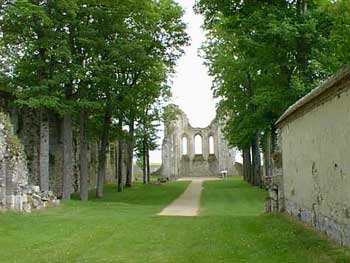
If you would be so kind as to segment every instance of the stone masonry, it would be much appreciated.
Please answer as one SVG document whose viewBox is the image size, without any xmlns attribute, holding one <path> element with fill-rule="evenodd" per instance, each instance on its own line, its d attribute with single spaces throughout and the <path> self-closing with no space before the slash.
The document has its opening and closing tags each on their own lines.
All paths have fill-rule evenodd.
<svg viewBox="0 0 350 263">
<path fill-rule="evenodd" d="M 24 151 L 23 146 L 17 136 L 14 136 L 13 127 L 9 119 L 5 114 L 0 112 L 0 210 L 6 210 L 25 211 L 29 212 L 34 209 L 38 209 L 50 206 L 55 206 L 59 204 L 59 202 L 53 194 L 51 191 L 41 192 L 39 186 L 29 185 L 29 178 L 26 157 Z"/>
<path fill-rule="evenodd" d="M 172 105 L 177 109 L 178 114 L 176 119 L 165 124 L 165 135 L 162 146 L 162 166 L 159 173 L 164 177 L 171 179 L 182 177 L 198 177 L 219 176 L 222 172 L 226 171 L 228 175 L 236 175 L 235 162 L 235 150 L 229 148 L 225 140 L 218 120 L 213 120 L 211 124 L 205 128 L 195 128 L 190 125 L 189 120 L 185 113 L 176 106 Z M 202 148 L 196 150 L 195 147 Z"/>
<path fill-rule="evenodd" d="M 9 102 L 15 99 L 0 83 L 0 112 L 3 112 L 10 116 L 11 123 L 13 127 L 14 134 L 18 136 L 19 140 L 23 146 L 26 159 L 26 164 L 28 172 L 28 183 L 31 185 L 39 185 L 40 183 L 40 127 L 40 111 L 33 109 L 20 109 L 15 107 Z M 62 195 L 63 176 L 64 168 L 63 162 L 64 154 L 64 150 L 62 128 L 63 130 L 62 117 L 52 112 L 48 112 L 49 130 L 49 138 L 48 142 L 49 146 L 49 190 L 53 192 L 59 199 Z M 90 141 L 88 145 L 87 155 L 89 164 L 88 175 L 89 188 L 93 190 L 96 186 L 98 163 L 98 154 L 99 146 L 96 141 Z M 72 186 L 71 188 L 72 192 L 78 192 L 80 188 L 80 177 L 79 154 L 80 150 L 79 139 L 80 135 L 78 129 L 73 129 L 73 174 L 71 182 Z M 116 183 L 116 169 L 118 140 L 109 144 L 107 155 L 106 168 L 106 183 Z M 126 176 L 126 154 L 127 142 L 121 142 L 123 151 L 122 158 L 122 171 L 124 180 Z"/>
</svg>

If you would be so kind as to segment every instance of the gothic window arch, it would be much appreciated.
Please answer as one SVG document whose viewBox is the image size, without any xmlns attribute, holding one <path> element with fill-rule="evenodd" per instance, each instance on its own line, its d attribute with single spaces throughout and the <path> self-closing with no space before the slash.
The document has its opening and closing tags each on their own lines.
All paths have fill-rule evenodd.
<svg viewBox="0 0 350 263">
<path fill-rule="evenodd" d="M 200 134 L 196 134 L 194 137 L 194 149 L 195 155 L 201 155 L 203 154 L 202 147 L 202 136 Z"/>
<path fill-rule="evenodd" d="M 214 155 L 215 153 L 215 141 L 213 136 L 211 134 L 209 137 L 209 155 Z"/>
<path fill-rule="evenodd" d="M 188 155 L 188 139 L 186 135 L 185 134 L 182 138 L 182 155 Z"/>
</svg>

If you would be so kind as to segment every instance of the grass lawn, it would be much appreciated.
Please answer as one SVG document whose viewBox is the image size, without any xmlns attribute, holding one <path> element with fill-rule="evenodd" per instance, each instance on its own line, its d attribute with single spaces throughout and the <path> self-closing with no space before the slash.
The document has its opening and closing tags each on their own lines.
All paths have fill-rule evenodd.
<svg viewBox="0 0 350 263">
<path fill-rule="evenodd" d="M 341 262 L 350 263 L 350 250 L 337 247 L 314 232 L 282 215 L 263 215 L 263 204 L 265 192 L 251 187 L 240 180 L 231 180 L 206 182 L 202 198 L 201 216 L 194 218 L 159 217 L 156 214 L 185 190 L 189 182 L 175 182 L 164 185 L 152 185 L 144 186 L 139 184 L 121 194 L 115 193 L 112 186 L 106 187 L 105 198 L 84 203 L 74 200 L 66 202 L 60 207 L 30 214 L 0 213 L 0 262 L 100 262 L 141 262 L 163 263 L 168 262 L 179 263 L 183 262 L 208 263 L 224 262 L 285 263 L 297 262 L 304 263 Z"/>
</svg>

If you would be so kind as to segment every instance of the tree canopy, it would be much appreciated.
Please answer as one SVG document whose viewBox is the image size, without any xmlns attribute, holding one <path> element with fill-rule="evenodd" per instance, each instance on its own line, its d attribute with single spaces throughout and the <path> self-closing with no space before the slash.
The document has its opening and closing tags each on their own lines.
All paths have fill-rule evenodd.
<svg viewBox="0 0 350 263">
<path fill-rule="evenodd" d="M 137 122 L 144 126 L 150 126 L 147 113 L 160 107 L 161 101 L 168 98 L 170 94 L 168 83 L 169 76 L 174 72 L 175 63 L 183 53 L 182 47 L 188 43 L 188 37 L 185 31 L 186 25 L 182 22 L 183 10 L 174 0 L 64 0 L 57 1 L 17 0 L 7 0 L 2 4 L 0 26 L 2 36 L 0 52 L 4 55 L 0 62 L 9 66 L 0 70 L 8 79 L 9 86 L 16 96 L 16 104 L 23 108 L 60 115 L 63 119 L 64 125 L 63 132 L 70 145 L 67 149 L 71 148 L 71 138 L 73 121 L 78 119 L 82 146 L 89 138 L 100 142 L 99 165 L 98 196 L 102 196 L 104 174 L 108 142 L 113 138 L 130 141 L 129 159 L 132 163 L 135 136 L 134 127 Z M 129 136 L 125 136 L 123 129 L 125 125 L 129 125 Z"/>
<path fill-rule="evenodd" d="M 346 1 L 317 1 L 307 0 L 287 1 L 283 0 L 273 1 L 198 0 L 195 8 L 198 13 L 204 15 L 207 34 L 207 40 L 203 47 L 204 57 L 209 68 L 209 73 L 214 77 L 213 90 L 216 97 L 220 98 L 218 111 L 220 116 L 226 120 L 225 132 L 227 138 L 232 145 L 242 149 L 250 148 L 257 133 L 261 139 L 264 134 L 273 133 L 275 129 L 274 124 L 279 116 L 293 103 L 344 64 L 348 62 L 348 49 L 350 41 L 346 32 L 350 25 L 347 14 L 350 10 L 350 3 Z"/>
</svg>

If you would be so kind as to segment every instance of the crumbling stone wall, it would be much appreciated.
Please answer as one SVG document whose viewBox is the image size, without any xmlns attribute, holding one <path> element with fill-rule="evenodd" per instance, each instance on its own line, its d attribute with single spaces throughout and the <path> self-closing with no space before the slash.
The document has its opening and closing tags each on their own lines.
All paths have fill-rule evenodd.
<svg viewBox="0 0 350 263">
<path fill-rule="evenodd" d="M 15 132 L 23 144 L 27 158 L 27 162 L 29 173 L 29 183 L 35 185 L 40 185 L 39 165 L 40 145 L 40 115 L 38 111 L 34 110 L 7 110 L 12 113 L 11 117 Z M 63 140 L 61 132 L 62 119 L 57 115 L 51 113 L 49 117 L 49 129 L 50 133 L 49 138 L 49 189 L 55 193 L 58 197 L 62 196 L 63 174 Z M 87 152 L 89 165 L 89 188 L 93 190 L 96 186 L 98 162 L 98 142 L 89 143 Z M 79 177 L 80 179 L 79 155 L 80 149 L 78 132 L 74 131 L 74 137 L 73 150 L 74 158 L 73 162 L 74 166 L 72 182 L 72 190 L 79 191 L 80 184 Z M 106 183 L 116 183 L 115 172 L 115 146 L 119 142 L 115 142 L 110 145 L 107 155 L 106 172 Z M 123 166 L 123 174 L 125 178 L 126 170 Z"/>
<path fill-rule="evenodd" d="M 283 188 L 285 210 L 290 214 L 322 231 L 343 245 L 350 245 L 350 69 L 346 68 L 296 103 L 282 116 L 278 123 L 281 133 L 283 169 Z"/>
<path fill-rule="evenodd" d="M 221 126 L 217 120 L 214 120 L 207 128 L 195 128 L 191 126 L 185 113 L 177 108 L 178 114 L 177 119 L 165 124 L 165 135 L 162 146 L 162 166 L 160 169 L 160 174 L 165 177 L 171 178 L 186 177 L 219 176 L 221 171 L 227 171 L 229 175 L 236 175 L 235 162 L 235 150 L 229 148 L 221 130 Z M 200 135 L 202 139 L 202 154 L 195 154 L 195 135 Z M 209 148 L 209 139 L 211 136 L 214 140 L 214 153 L 210 154 Z M 184 151 L 183 138 L 187 138 L 187 150 Z"/>
<path fill-rule="evenodd" d="M 1 82 L 0 84 L 0 111 L 9 114 L 14 133 L 18 136 L 19 140 L 23 145 L 26 158 L 26 162 L 28 170 L 28 183 L 32 185 L 40 185 L 40 168 L 39 164 L 40 150 L 40 114 L 38 110 L 32 109 L 22 109 L 10 108 L 10 101 L 14 100 L 10 93 L 1 90 Z M 62 122 L 62 117 L 51 112 L 49 115 L 49 190 L 53 192 L 57 197 L 62 197 L 63 173 L 63 153 Z M 97 142 L 89 143 L 87 152 L 89 165 L 89 185 L 90 189 L 96 188 L 98 161 L 98 148 L 99 146 Z M 79 131 L 75 130 L 73 132 L 74 157 L 73 163 L 74 167 L 72 182 L 72 190 L 79 191 L 80 184 L 79 180 L 80 176 L 79 157 Z M 116 178 L 115 171 L 117 158 L 115 158 L 115 153 L 117 142 L 109 144 L 109 149 L 107 154 L 106 173 L 106 183 L 116 183 Z M 122 169 L 123 179 L 126 175 L 126 143 L 123 143 L 123 157 Z"/>
<path fill-rule="evenodd" d="M 8 117 L 4 113 L 0 112 L 0 210 L 8 210 L 6 209 L 21 211 L 30 211 L 33 209 L 37 209 L 49 206 L 58 205 L 59 201 L 55 197 L 52 192 L 41 192 L 38 186 L 29 185 L 29 180 L 26 157 L 24 151 L 23 146 L 17 136 L 14 135 L 13 127 Z"/>
</svg>

